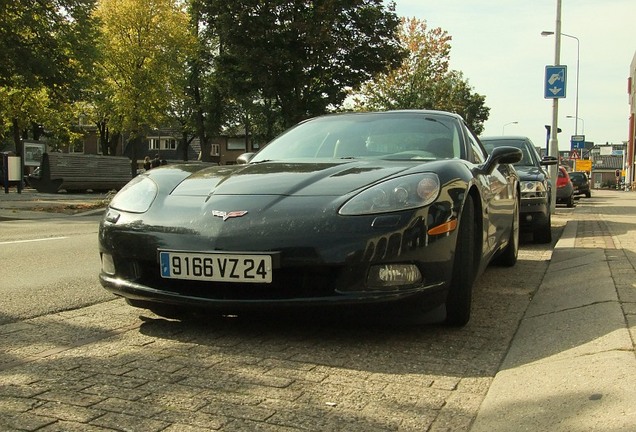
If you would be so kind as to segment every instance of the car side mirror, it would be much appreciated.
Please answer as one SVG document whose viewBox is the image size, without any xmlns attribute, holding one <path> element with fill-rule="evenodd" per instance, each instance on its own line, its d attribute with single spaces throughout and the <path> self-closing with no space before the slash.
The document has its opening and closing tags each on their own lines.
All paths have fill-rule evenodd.
<svg viewBox="0 0 636 432">
<path fill-rule="evenodd" d="M 545 156 L 541 159 L 540 164 L 543 165 L 547 166 L 550 165 L 556 165 L 558 162 L 558 158 L 557 158 L 553 156 Z"/>
<path fill-rule="evenodd" d="M 488 158 L 479 168 L 483 173 L 490 174 L 498 164 L 513 164 L 521 161 L 523 154 L 519 148 L 507 146 L 501 146 L 493 149 Z"/>
<path fill-rule="evenodd" d="M 244 153 L 239 156 L 238 156 L 236 160 L 237 164 L 248 164 L 255 154 L 254 152 L 246 152 L 248 153 Z"/>
</svg>

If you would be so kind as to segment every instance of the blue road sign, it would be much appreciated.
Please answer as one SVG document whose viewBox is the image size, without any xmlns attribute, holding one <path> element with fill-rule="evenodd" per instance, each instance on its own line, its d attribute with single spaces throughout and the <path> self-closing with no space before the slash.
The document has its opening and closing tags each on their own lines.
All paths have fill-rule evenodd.
<svg viewBox="0 0 636 432">
<path fill-rule="evenodd" d="M 544 98 L 549 99 L 562 98 L 566 97 L 567 66 L 563 65 L 564 66 L 545 66 L 545 77 Z"/>
<path fill-rule="evenodd" d="M 585 136 L 583 135 L 574 135 L 572 136 L 571 137 L 571 150 L 575 150 L 579 149 L 580 150 L 585 148 Z"/>
</svg>

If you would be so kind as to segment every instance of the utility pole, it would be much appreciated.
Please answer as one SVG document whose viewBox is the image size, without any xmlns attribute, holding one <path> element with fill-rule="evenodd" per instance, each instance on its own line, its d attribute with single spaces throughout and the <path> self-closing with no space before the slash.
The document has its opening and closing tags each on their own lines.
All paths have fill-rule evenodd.
<svg viewBox="0 0 636 432">
<path fill-rule="evenodd" d="M 558 135 L 558 98 L 554 98 L 553 101 L 551 132 L 549 143 L 549 155 L 559 158 Z M 556 20 L 555 41 L 555 54 L 554 65 L 559 67 L 560 63 L 561 28 L 561 0 L 557 0 Z M 552 185 L 552 191 L 550 207 L 553 212 L 556 208 L 556 204 L 558 168 L 558 164 L 549 166 Z"/>
</svg>

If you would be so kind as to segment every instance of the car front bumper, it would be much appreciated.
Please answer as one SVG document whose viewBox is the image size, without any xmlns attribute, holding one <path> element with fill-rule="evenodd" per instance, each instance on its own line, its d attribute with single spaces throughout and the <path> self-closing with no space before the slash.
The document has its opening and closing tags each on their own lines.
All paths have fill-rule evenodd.
<svg viewBox="0 0 636 432">
<path fill-rule="evenodd" d="M 316 213 L 305 215 L 303 220 L 281 215 L 279 222 L 269 219 L 267 227 L 257 226 L 247 218 L 236 218 L 226 223 L 215 217 L 193 224 L 186 214 L 180 222 L 173 217 L 171 227 L 157 226 L 149 216 L 121 215 L 116 223 L 101 222 L 99 235 L 99 243 L 103 266 L 99 278 L 103 287 L 117 295 L 140 302 L 231 311 L 249 309 L 311 305 L 340 305 L 394 303 L 411 299 L 422 299 L 424 305 L 434 308 L 445 302 L 452 271 L 456 231 L 440 235 L 427 235 L 428 224 L 450 217 L 449 206 L 431 207 L 389 216 L 329 217 Z M 158 250 L 167 250 L 201 252 L 256 253 L 277 255 L 271 283 L 228 282 L 170 279 L 161 276 Z M 371 269 L 392 264 L 416 266 L 421 276 L 420 280 L 405 285 L 374 287 L 367 283 Z M 300 225 L 300 229 L 290 229 L 290 221 Z"/>
<path fill-rule="evenodd" d="M 524 230 L 533 231 L 535 227 L 543 225 L 548 222 L 550 213 L 549 204 L 545 198 L 522 198 L 520 208 L 520 227 Z"/>
</svg>

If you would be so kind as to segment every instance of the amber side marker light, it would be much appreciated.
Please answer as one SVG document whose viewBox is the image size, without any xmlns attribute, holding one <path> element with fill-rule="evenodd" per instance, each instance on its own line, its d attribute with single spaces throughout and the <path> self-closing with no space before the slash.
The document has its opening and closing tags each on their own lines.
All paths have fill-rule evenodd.
<svg viewBox="0 0 636 432">
<path fill-rule="evenodd" d="M 428 235 L 438 235 L 450 232 L 456 229 L 457 225 L 457 219 L 452 219 L 454 220 L 449 221 L 430 229 L 427 231 Z"/>
</svg>

